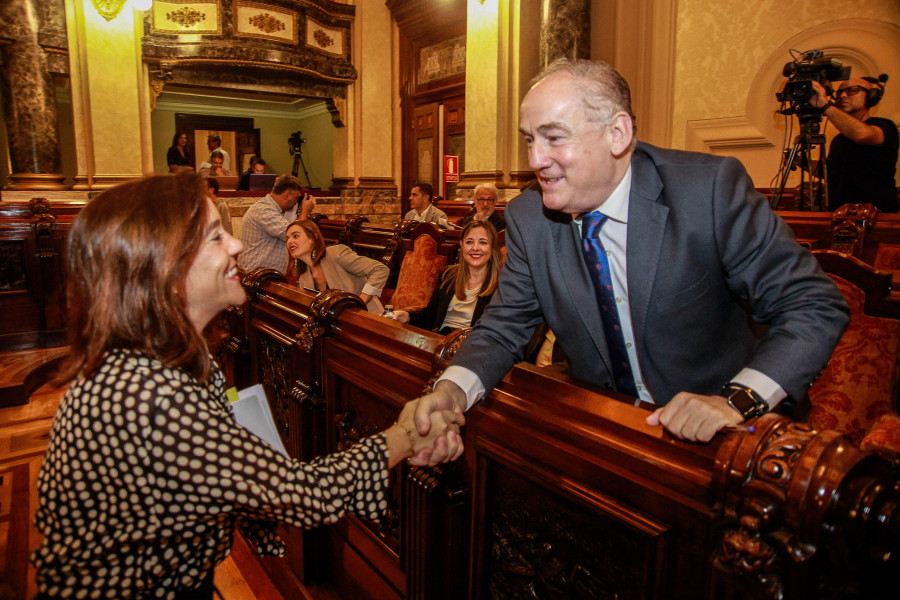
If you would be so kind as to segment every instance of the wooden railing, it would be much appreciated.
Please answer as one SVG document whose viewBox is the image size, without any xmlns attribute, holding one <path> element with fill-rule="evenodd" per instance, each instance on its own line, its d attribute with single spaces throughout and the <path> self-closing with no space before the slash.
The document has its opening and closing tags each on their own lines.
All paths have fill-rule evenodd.
<svg viewBox="0 0 900 600">
<path fill-rule="evenodd" d="M 391 474 L 391 506 L 380 524 L 349 515 L 332 527 L 309 532 L 285 531 L 291 551 L 286 559 L 267 559 L 263 562 L 286 596 L 298 593 L 291 581 L 327 582 L 344 598 L 412 599 L 509 598 L 754 598 L 883 597 L 897 573 L 898 476 L 886 461 L 862 452 L 834 432 L 819 432 L 772 414 L 705 444 L 684 443 L 643 422 L 648 412 L 624 402 L 614 393 L 589 389 L 559 375 L 525 364 L 515 367 L 483 403 L 467 413 L 464 456 L 459 461 L 431 469 L 403 465 Z M 465 333 L 444 337 L 370 315 L 356 296 L 334 290 L 316 296 L 284 284 L 277 272 L 260 270 L 243 277 L 250 301 L 222 317 L 225 342 L 218 354 L 230 379 L 240 386 L 263 382 L 282 436 L 292 456 L 304 461 L 344 447 L 391 424 L 404 403 L 426 391 L 457 348 Z"/>
</svg>

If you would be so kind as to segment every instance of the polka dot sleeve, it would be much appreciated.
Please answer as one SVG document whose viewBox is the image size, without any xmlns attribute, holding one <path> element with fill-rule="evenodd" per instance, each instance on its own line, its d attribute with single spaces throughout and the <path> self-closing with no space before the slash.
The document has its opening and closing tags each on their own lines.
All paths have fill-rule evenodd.
<svg viewBox="0 0 900 600">
<path fill-rule="evenodd" d="M 387 449 L 382 435 L 370 437 L 345 452 L 330 455 L 306 464 L 288 459 L 236 423 L 225 395 L 221 373 L 217 372 L 211 385 L 201 385 L 184 371 L 164 367 L 159 362 L 126 350 L 111 353 L 95 375 L 73 382 L 57 412 L 48 449 L 38 480 L 40 500 L 35 522 L 45 539 L 33 556 L 40 590 L 57 596 L 84 589 L 124 598 L 138 596 L 166 598 L 181 589 L 192 589 L 229 551 L 237 518 L 261 553 L 283 553 L 283 545 L 273 529 L 278 522 L 307 527 L 338 520 L 347 510 L 376 520 L 387 507 Z"/>
</svg>

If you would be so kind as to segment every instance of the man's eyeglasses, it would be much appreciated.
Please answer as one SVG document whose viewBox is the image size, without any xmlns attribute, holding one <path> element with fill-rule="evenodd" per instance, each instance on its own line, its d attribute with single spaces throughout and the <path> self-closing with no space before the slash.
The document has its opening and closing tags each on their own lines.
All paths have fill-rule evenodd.
<svg viewBox="0 0 900 600">
<path fill-rule="evenodd" d="M 474 199 L 476 200 L 474 201 L 495 203 L 497 199 L 488 197 L 483 198 L 479 197 Z"/>
<path fill-rule="evenodd" d="M 862 86 L 857 85 L 855 86 L 850 86 L 845 88 L 839 89 L 833 93 L 836 98 L 837 98 L 844 94 L 848 96 L 852 96 L 862 91 L 866 91 L 866 88 Z"/>
</svg>

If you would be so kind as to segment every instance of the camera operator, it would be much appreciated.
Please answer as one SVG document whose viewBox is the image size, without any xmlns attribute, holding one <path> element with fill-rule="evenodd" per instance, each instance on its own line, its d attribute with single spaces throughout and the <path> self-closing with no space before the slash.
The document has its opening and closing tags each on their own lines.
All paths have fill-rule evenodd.
<svg viewBox="0 0 900 600">
<path fill-rule="evenodd" d="M 842 82 L 831 101 L 822 85 L 816 81 L 812 83 L 815 94 L 809 100 L 811 105 L 822 110 L 822 114 L 837 128 L 839 134 L 832 140 L 826 161 L 829 202 L 829 210 L 834 210 L 846 203 L 871 203 L 883 212 L 898 212 L 898 204 L 895 174 L 898 155 L 898 129 L 892 120 L 870 116 L 871 109 L 880 101 L 887 76 L 883 75 L 878 79 L 870 77 L 852 78 Z"/>
</svg>

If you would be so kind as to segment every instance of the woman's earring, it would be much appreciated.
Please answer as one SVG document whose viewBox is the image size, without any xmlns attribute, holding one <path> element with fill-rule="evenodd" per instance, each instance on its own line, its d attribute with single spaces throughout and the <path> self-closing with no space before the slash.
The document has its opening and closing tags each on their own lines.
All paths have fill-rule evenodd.
<svg viewBox="0 0 900 600">
<path fill-rule="evenodd" d="M 316 253 L 314 249 L 311 252 L 311 261 L 314 262 L 315 262 L 316 258 Z"/>
</svg>

